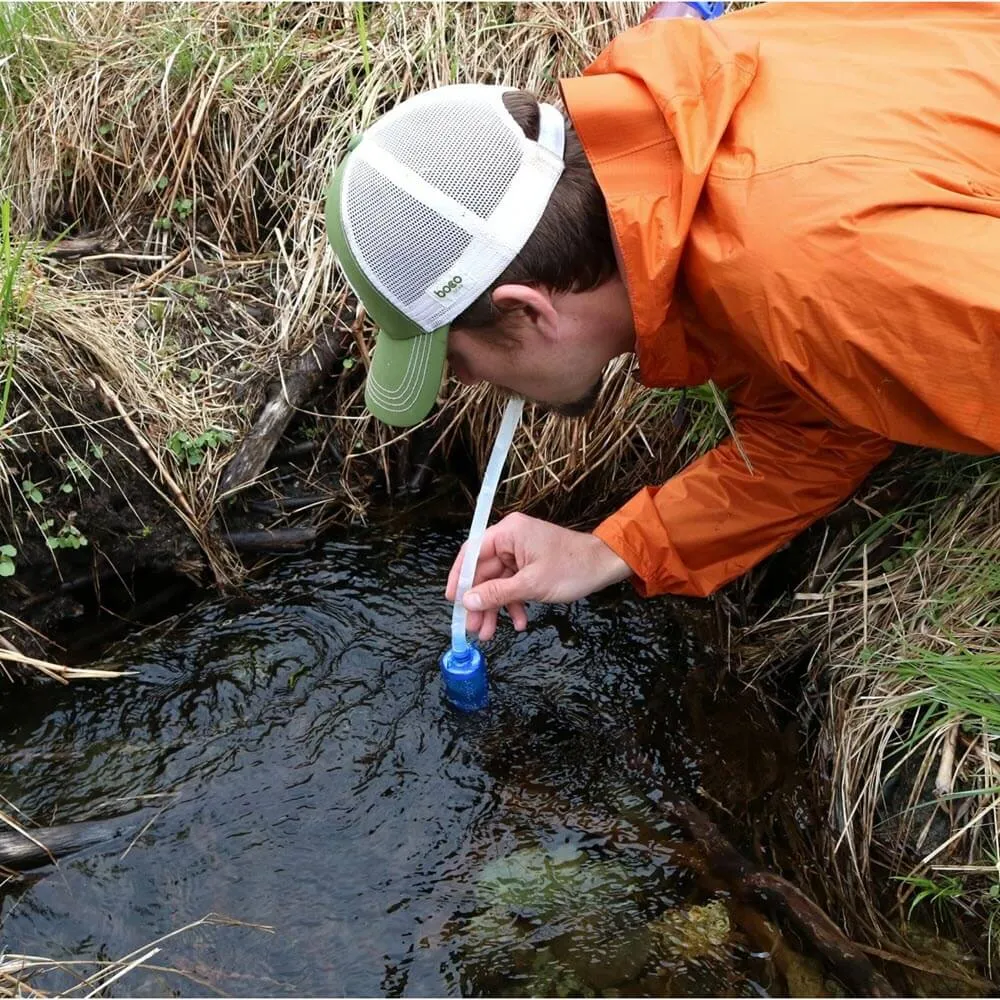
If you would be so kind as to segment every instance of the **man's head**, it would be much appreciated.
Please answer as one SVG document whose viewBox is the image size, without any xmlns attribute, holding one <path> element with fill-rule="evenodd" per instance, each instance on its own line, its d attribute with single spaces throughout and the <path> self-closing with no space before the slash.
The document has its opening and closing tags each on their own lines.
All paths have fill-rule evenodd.
<svg viewBox="0 0 1000 1000">
<path fill-rule="evenodd" d="M 394 426 L 408 426 L 424 418 L 433 405 L 447 360 L 462 381 L 486 381 L 568 412 L 577 412 L 595 391 L 609 358 L 632 348 L 627 296 L 618 274 L 603 200 L 578 139 L 555 108 L 539 103 L 529 94 L 497 87 L 455 85 L 419 95 L 394 109 L 351 145 L 327 192 L 327 228 L 344 273 L 380 330 L 366 389 L 366 404 L 377 417 Z"/>
</svg>

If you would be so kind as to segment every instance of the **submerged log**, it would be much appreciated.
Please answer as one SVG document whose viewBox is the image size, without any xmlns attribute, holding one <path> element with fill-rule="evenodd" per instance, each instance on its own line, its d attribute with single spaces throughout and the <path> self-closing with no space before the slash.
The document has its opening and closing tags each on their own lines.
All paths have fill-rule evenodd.
<svg viewBox="0 0 1000 1000">
<path fill-rule="evenodd" d="M 221 492 L 228 493 L 238 490 L 261 473 L 297 409 L 329 374 L 341 350 L 339 336 L 321 336 L 310 351 L 294 362 L 290 370 L 276 383 L 255 424 L 244 439 L 223 473 L 220 483 Z"/>
<path fill-rule="evenodd" d="M 142 812 L 125 817 L 118 817 L 108 820 L 74 822 L 57 826 L 28 829 L 23 832 L 12 828 L 0 830 L 0 868 L 19 870 L 35 868 L 53 863 L 59 858 L 98 844 L 108 842 L 137 832 L 146 816 Z"/>
<path fill-rule="evenodd" d="M 124 242 L 112 232 L 104 231 L 62 238 L 39 246 L 42 256 L 52 259 L 72 260 L 99 255 L 118 252 L 124 249 Z"/>
</svg>

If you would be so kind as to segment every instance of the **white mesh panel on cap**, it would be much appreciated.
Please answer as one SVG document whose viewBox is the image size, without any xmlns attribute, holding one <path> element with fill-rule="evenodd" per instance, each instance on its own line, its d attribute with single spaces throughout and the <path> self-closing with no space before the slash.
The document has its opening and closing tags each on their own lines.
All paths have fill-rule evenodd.
<svg viewBox="0 0 1000 1000">
<path fill-rule="evenodd" d="M 480 92 L 478 100 L 445 104 L 439 101 L 414 102 L 412 107 L 403 106 L 390 128 L 370 129 L 370 139 L 429 183 L 485 220 L 493 212 L 521 164 L 522 144 L 511 128 L 511 117 L 505 109 L 485 106 Z"/>
<path fill-rule="evenodd" d="M 563 169 L 560 129 L 546 128 L 547 148 L 527 137 L 503 104 L 503 96 L 510 88 L 479 85 L 455 85 L 427 92 L 400 104 L 369 129 L 354 150 L 343 176 L 341 209 L 345 235 L 358 262 L 382 296 L 428 333 L 448 324 L 494 282 L 526 243 L 542 214 Z"/>
<path fill-rule="evenodd" d="M 433 211 L 397 187 L 366 163 L 360 160 L 351 164 L 345 183 L 348 232 L 369 277 L 396 306 L 410 307 L 425 291 L 427 286 L 462 255 L 472 238 L 467 232 Z"/>
</svg>

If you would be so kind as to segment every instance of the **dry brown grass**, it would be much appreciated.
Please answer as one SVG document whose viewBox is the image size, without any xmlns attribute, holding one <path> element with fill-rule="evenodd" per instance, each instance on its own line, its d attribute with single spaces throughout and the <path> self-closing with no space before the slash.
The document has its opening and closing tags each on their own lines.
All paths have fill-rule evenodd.
<svg viewBox="0 0 1000 1000">
<path fill-rule="evenodd" d="M 346 363 L 320 421 L 322 432 L 346 455 L 339 502 L 349 511 L 361 509 L 369 476 L 403 435 L 375 424 L 362 409 L 360 376 L 372 330 L 352 325 L 349 298 L 328 246 L 321 214 L 324 186 L 348 139 L 394 103 L 425 87 L 470 80 L 515 84 L 553 100 L 558 76 L 577 72 L 615 34 L 638 20 L 646 4 L 196 4 L 29 5 L 8 13 L 0 91 L 8 96 L 6 155 L 0 155 L 0 186 L 11 198 L 15 234 L 36 239 L 35 253 L 19 278 L 25 306 L 8 334 L 18 351 L 9 423 L 0 434 L 0 457 L 10 469 L 43 438 L 100 476 L 101 470 L 62 429 L 80 424 L 102 449 L 139 444 L 143 471 L 196 538 L 221 584 L 239 578 L 240 566 L 213 537 L 219 475 L 262 400 L 265 386 L 322 337 L 339 340 Z M 516 445 L 517 462 L 500 502 L 554 513 L 573 496 L 575 514 L 592 517 L 675 461 L 665 399 L 642 396 L 624 362 L 615 366 L 600 408 L 584 422 L 531 413 Z M 482 458 L 495 418 L 482 393 L 448 385 L 432 425 L 440 452 L 460 437 Z M 218 430 L 233 439 L 212 442 L 197 468 L 175 458 L 169 444 Z M 79 234 L 98 234 L 71 264 L 61 255 Z M 16 493 L 16 473 L 2 489 Z"/>
<path fill-rule="evenodd" d="M 0 954 L 0 998 L 91 997 L 102 993 L 114 983 L 124 980 L 137 971 L 163 974 L 164 978 L 185 980 L 210 994 L 220 992 L 217 985 L 200 975 L 182 968 L 161 965 L 152 961 L 162 953 L 165 942 L 199 927 L 244 927 L 272 933 L 273 928 L 263 925 L 251 924 L 216 914 L 208 915 L 172 931 L 117 960 L 58 959 L 28 954 Z"/>
<path fill-rule="evenodd" d="M 911 485 L 908 508 L 873 510 L 870 526 L 816 561 L 822 566 L 802 581 L 790 611 L 768 615 L 743 637 L 755 650 L 748 659 L 764 674 L 787 660 L 790 649 L 809 653 L 814 715 L 822 721 L 815 753 L 818 773 L 828 775 L 829 828 L 824 845 L 841 862 L 831 869 L 869 929 L 886 929 L 886 917 L 942 916 L 938 904 L 948 899 L 983 918 L 984 935 L 994 945 L 993 924 L 1000 899 L 1000 653 L 1000 463 L 922 456 L 905 466 Z M 887 870 L 899 883 L 895 914 L 880 911 L 871 893 L 874 872 Z"/>
</svg>

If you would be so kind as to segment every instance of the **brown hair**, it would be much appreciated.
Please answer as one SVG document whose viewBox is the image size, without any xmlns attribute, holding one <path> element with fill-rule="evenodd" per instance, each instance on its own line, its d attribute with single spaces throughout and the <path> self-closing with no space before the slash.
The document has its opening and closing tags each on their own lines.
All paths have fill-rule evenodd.
<svg viewBox="0 0 1000 1000">
<path fill-rule="evenodd" d="M 492 301 L 492 290 L 503 284 L 540 284 L 554 291 L 582 291 L 600 286 L 617 272 L 617 267 L 604 199 L 575 130 L 567 118 L 563 172 L 535 229 L 518 255 L 485 292 L 452 322 L 454 327 L 479 328 L 494 325 L 501 318 Z M 538 139 L 540 119 L 538 101 L 528 91 L 518 90 L 503 95 L 504 104 L 529 138 Z"/>
</svg>

